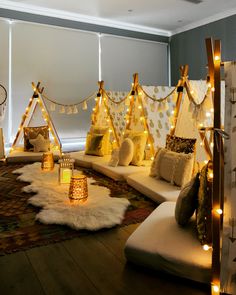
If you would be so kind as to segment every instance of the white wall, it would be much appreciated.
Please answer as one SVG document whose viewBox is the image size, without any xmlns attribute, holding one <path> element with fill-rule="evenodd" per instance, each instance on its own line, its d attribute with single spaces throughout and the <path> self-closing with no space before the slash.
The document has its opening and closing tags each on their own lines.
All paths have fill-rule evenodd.
<svg viewBox="0 0 236 295">
<path fill-rule="evenodd" d="M 139 80 L 142 85 L 168 85 L 167 44 L 165 44 L 154 42 L 107 35 L 102 35 L 101 40 L 101 54 L 102 78 L 105 82 L 105 86 L 109 89 L 126 91 L 130 89 L 130 83 L 132 83 L 132 75 L 135 73 L 139 73 Z"/>
</svg>

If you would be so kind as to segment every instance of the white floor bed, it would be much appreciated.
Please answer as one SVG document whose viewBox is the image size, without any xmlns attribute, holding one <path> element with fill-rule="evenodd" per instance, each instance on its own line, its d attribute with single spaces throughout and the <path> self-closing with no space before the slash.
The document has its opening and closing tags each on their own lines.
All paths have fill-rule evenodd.
<svg viewBox="0 0 236 295">
<path fill-rule="evenodd" d="M 144 172 L 148 173 L 150 170 L 151 161 L 144 161 L 144 165 L 146 166 L 131 166 L 133 165 L 125 166 L 120 166 L 112 167 L 108 165 L 108 161 L 106 162 L 95 162 L 92 164 L 92 168 L 96 171 L 101 173 L 117 181 L 126 181 L 127 177 L 132 174 L 133 175 L 139 173 Z"/>
<path fill-rule="evenodd" d="M 15 148 L 7 157 L 7 162 L 10 163 L 28 163 L 41 161 L 42 159 L 43 152 L 37 152 L 39 153 L 33 152 L 24 151 L 23 148 Z M 53 151 L 54 159 L 56 162 L 60 157 L 60 151 Z"/>
<path fill-rule="evenodd" d="M 126 180 L 128 184 L 143 194 L 155 201 L 159 203 L 161 203 L 167 201 L 176 201 L 178 197 L 180 192 L 180 188 L 171 184 L 164 180 L 155 179 L 155 178 L 149 176 L 149 174 L 150 168 L 148 171 L 133 175 L 129 175 Z"/>
<path fill-rule="evenodd" d="M 75 159 L 75 166 L 78 166 L 88 168 L 92 168 L 92 164 L 96 162 L 102 162 L 109 161 L 110 157 L 110 155 L 109 155 L 102 157 L 90 155 L 87 155 L 83 152 L 85 151 L 80 151 L 76 152 L 73 152 L 69 153 L 71 156 L 71 158 Z"/>
<path fill-rule="evenodd" d="M 125 254 L 128 260 L 136 264 L 158 270 L 164 271 L 171 274 L 204 283 L 210 283 L 211 279 L 211 251 L 204 251 L 197 238 L 196 227 L 193 221 L 187 227 L 181 228 L 176 222 L 174 216 L 175 202 L 165 202 L 152 212 L 152 213 L 135 231 L 129 238 L 126 243 L 125 250 Z"/>
</svg>

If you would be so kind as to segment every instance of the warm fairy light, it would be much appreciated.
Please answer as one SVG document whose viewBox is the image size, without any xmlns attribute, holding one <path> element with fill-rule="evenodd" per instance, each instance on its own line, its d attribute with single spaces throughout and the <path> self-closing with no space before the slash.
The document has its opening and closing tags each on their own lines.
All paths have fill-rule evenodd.
<svg viewBox="0 0 236 295">
<path fill-rule="evenodd" d="M 116 140 L 113 140 L 113 143 L 116 143 Z"/>
<path fill-rule="evenodd" d="M 37 100 L 38 104 L 40 101 L 38 98 Z"/>
<path fill-rule="evenodd" d="M 211 249 L 211 246 L 210 246 L 206 244 L 205 243 L 202 247 L 204 251 L 207 251 Z"/>
<path fill-rule="evenodd" d="M 211 115 L 211 113 L 210 112 L 206 112 L 206 117 L 208 117 L 208 119 Z"/>
<path fill-rule="evenodd" d="M 106 112 L 104 113 L 107 113 L 107 109 L 103 110 Z"/>
<path fill-rule="evenodd" d="M 212 86 L 211 91 L 214 92 L 215 90 L 214 86 L 213 88 Z"/>
<path fill-rule="evenodd" d="M 96 96 L 95 101 L 98 101 L 98 98 Z"/>
<path fill-rule="evenodd" d="M 31 103 L 32 99 L 32 98 L 30 98 L 29 100 Z"/>
<path fill-rule="evenodd" d="M 46 109 L 42 108 L 42 112 L 46 111 L 44 110 Z"/>
<path fill-rule="evenodd" d="M 141 109 L 143 107 L 140 105 L 139 104 L 138 109 Z"/>
<path fill-rule="evenodd" d="M 173 110 L 172 109 L 171 114 L 175 114 L 175 111 Z"/>
<path fill-rule="evenodd" d="M 106 101 L 106 97 L 104 97 L 103 100 Z"/>
<path fill-rule="evenodd" d="M 147 134 L 147 130 L 146 131 L 145 129 L 144 134 Z"/>
<path fill-rule="evenodd" d="M 127 112 L 129 112 L 129 108 L 128 107 Z"/>
<path fill-rule="evenodd" d="M 132 86 L 134 86 L 134 83 L 131 83 Z"/>
<path fill-rule="evenodd" d="M 126 120 L 127 125 L 129 122 L 129 120 Z"/>
<path fill-rule="evenodd" d="M 174 129 L 174 125 L 170 125 L 172 126 L 169 128 Z"/>
<path fill-rule="evenodd" d="M 149 147 L 152 145 L 149 143 L 148 146 Z"/>
<path fill-rule="evenodd" d="M 108 119 L 105 121 L 110 122 L 110 120 Z"/>
<path fill-rule="evenodd" d="M 199 127 L 203 127 L 203 123 L 201 123 L 200 122 Z"/>
<path fill-rule="evenodd" d="M 191 89 L 190 94 L 193 94 L 195 92 L 192 90 Z"/>
<path fill-rule="evenodd" d="M 9 150 L 13 151 L 15 149 L 13 147 Z"/>
<path fill-rule="evenodd" d="M 141 96 L 142 94 L 142 92 L 139 92 L 138 95 Z"/>
<path fill-rule="evenodd" d="M 122 132 L 122 135 L 126 134 L 124 133 L 126 132 Z"/>
<path fill-rule="evenodd" d="M 212 142 L 211 141 L 210 145 L 213 149 L 214 146 L 214 143 Z"/>
<path fill-rule="evenodd" d="M 95 108 L 91 109 L 94 111 L 97 109 Z"/>
<path fill-rule="evenodd" d="M 27 111 L 30 109 L 27 107 L 26 110 Z"/>
<path fill-rule="evenodd" d="M 212 88 L 210 87 L 212 86 L 210 82 L 208 83 L 207 84 L 208 88 Z"/>
<path fill-rule="evenodd" d="M 129 95 L 129 99 L 132 99 L 132 95 Z"/>
<path fill-rule="evenodd" d="M 21 127 L 19 127 L 18 129 L 20 132 L 21 128 Z"/>
<path fill-rule="evenodd" d="M 145 119 L 144 118 L 142 115 L 140 118 L 141 121 Z"/>
<path fill-rule="evenodd" d="M 204 164 L 207 164 L 208 162 L 208 160 L 204 160 Z"/>
<path fill-rule="evenodd" d="M 216 209 L 215 208 L 215 212 L 220 215 L 224 214 L 223 213 L 223 210 L 220 208 Z"/>
<path fill-rule="evenodd" d="M 112 131 L 112 129 L 109 129 L 110 134 Z"/>
<path fill-rule="evenodd" d="M 202 142 L 201 141 L 200 146 L 204 146 L 204 143 Z"/>
<path fill-rule="evenodd" d="M 214 176 L 212 172 L 211 171 L 208 175 L 209 178 L 212 179 L 213 179 Z"/>
<path fill-rule="evenodd" d="M 151 160 L 154 160 L 154 157 L 152 155 Z"/>
<path fill-rule="evenodd" d="M 217 285 L 213 283 L 212 286 L 211 290 L 212 288 L 212 294 L 220 294 L 220 287 Z"/>
<path fill-rule="evenodd" d="M 210 111 L 212 113 L 214 113 L 214 108 L 211 108 Z"/>
<path fill-rule="evenodd" d="M 214 58 L 216 62 L 217 61 L 221 59 L 220 58 L 217 54 Z"/>
</svg>

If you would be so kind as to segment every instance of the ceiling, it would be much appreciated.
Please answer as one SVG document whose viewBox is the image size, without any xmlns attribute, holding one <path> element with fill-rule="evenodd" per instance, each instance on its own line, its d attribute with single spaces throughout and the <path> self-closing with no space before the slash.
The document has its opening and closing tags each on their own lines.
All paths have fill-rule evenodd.
<svg viewBox="0 0 236 295">
<path fill-rule="evenodd" d="M 144 32 L 165 35 L 169 35 L 196 27 L 231 15 L 236 14 L 236 0 L 147 0 L 143 1 L 133 0 L 68 0 L 20 0 L 16 1 L 6 0 L 0 0 L 0 7 L 4 8 L 57 17 L 110 26 Z M 197 4 L 193 2 L 201 2 Z"/>
</svg>

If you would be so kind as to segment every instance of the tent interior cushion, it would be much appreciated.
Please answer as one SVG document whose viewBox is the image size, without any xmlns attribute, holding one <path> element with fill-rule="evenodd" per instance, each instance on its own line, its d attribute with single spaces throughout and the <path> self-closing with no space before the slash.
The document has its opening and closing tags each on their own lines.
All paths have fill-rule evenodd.
<svg viewBox="0 0 236 295">
<path fill-rule="evenodd" d="M 179 195 L 180 191 L 180 187 L 178 187 L 164 180 L 154 178 L 149 176 L 149 169 L 148 171 L 141 173 L 133 175 L 129 175 L 126 180 L 127 180 L 128 184 L 137 190 L 153 200 L 159 203 L 161 203 L 167 201 L 176 201 Z"/>
<path fill-rule="evenodd" d="M 108 165 L 108 162 L 95 162 L 92 164 L 92 168 L 96 171 L 101 173 L 117 181 L 125 181 L 129 175 L 133 174 L 136 175 L 137 173 L 144 172 L 149 173 L 151 162 L 152 161 L 143 161 L 145 165 L 146 166 L 135 166 L 131 165 L 127 166 L 119 166 L 113 167 Z"/>
<path fill-rule="evenodd" d="M 91 155 L 86 155 L 84 151 L 80 151 L 76 152 L 73 152 L 69 153 L 71 157 L 71 158 L 75 159 L 75 166 L 79 166 L 87 168 L 92 168 L 92 163 L 97 162 L 102 162 L 107 161 L 109 160 L 111 156 L 109 155 L 103 156 L 103 157 Z"/>
<path fill-rule="evenodd" d="M 12 163 L 17 163 L 21 162 L 24 163 L 28 163 L 32 162 L 41 161 L 42 159 L 43 152 L 38 152 L 24 151 L 23 148 L 15 148 L 7 157 L 7 162 Z M 57 161 L 60 157 L 60 152 L 58 149 L 57 151 L 53 151 L 54 160 Z"/>
<path fill-rule="evenodd" d="M 211 280 L 211 251 L 204 251 L 197 237 L 196 224 L 192 218 L 191 222 L 185 227 L 181 227 L 177 224 L 174 216 L 175 206 L 175 202 L 164 202 L 158 207 L 151 214 L 133 233 L 126 242 L 125 249 L 125 254 L 128 260 L 136 264 L 158 270 L 164 271 L 171 274 L 203 283 L 209 283 Z"/>
</svg>

